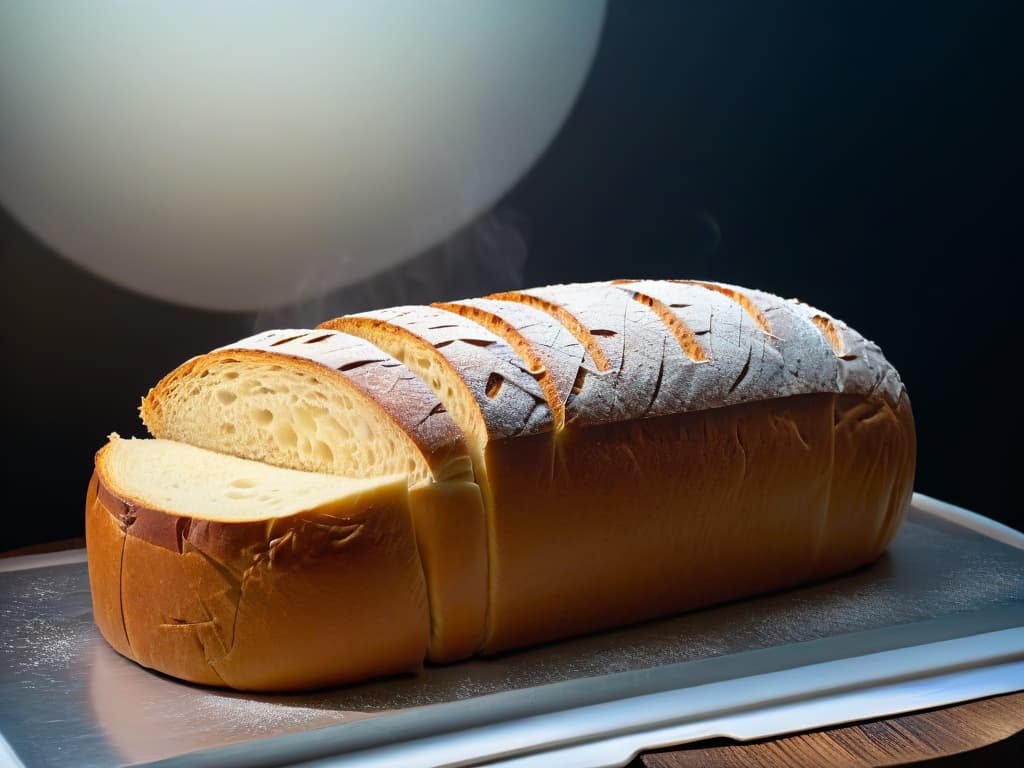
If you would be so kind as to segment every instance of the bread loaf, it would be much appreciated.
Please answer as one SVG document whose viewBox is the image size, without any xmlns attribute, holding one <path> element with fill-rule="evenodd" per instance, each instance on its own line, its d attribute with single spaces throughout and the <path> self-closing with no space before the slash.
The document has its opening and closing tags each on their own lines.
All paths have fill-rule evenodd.
<svg viewBox="0 0 1024 768">
<path fill-rule="evenodd" d="M 410 540 L 385 545 L 416 549 L 429 611 L 429 630 L 418 658 L 447 662 L 620 625 L 828 577 L 866 564 L 883 552 L 901 522 L 912 492 L 916 447 L 913 418 L 904 385 L 878 348 L 837 319 L 801 303 L 731 285 L 692 281 L 624 281 L 544 287 L 422 307 L 399 307 L 326 320 L 318 329 L 270 331 L 194 358 L 168 374 L 145 396 L 140 414 L 152 435 L 266 465 L 384 482 L 396 474 L 405 478 L 409 526 L 390 530 Z M 128 602 L 109 597 L 135 590 L 117 556 L 118 534 L 130 541 L 132 528 L 93 505 L 88 536 L 97 620 L 113 647 L 139 660 L 150 637 Z M 196 590 L 183 564 L 177 579 L 170 564 L 156 598 L 171 603 Z M 339 656 L 369 640 L 379 623 L 333 632 Z M 255 674 L 249 679 L 207 676 L 206 682 L 249 688 L 282 687 Z M 246 610 L 264 614 L 268 628 L 279 620 L 258 599 Z M 318 682 L 303 678 L 283 687 L 338 682 L 326 676 Z M 150 666 L 175 674 L 161 659 Z"/>
</svg>

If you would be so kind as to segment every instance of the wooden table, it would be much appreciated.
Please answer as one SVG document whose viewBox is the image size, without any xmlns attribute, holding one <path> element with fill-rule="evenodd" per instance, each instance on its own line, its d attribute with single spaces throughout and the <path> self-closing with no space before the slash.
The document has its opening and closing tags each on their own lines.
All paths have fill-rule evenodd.
<svg viewBox="0 0 1024 768">
<path fill-rule="evenodd" d="M 911 714 L 744 744 L 727 740 L 706 741 L 642 755 L 633 761 L 630 768 L 691 768 L 749 766 L 865 767 L 924 762 L 927 766 L 1024 766 L 1024 691 Z"/>
<path fill-rule="evenodd" d="M 946 768 L 965 766 L 1024 766 L 1024 691 L 906 715 L 747 743 L 721 739 L 701 742 L 639 755 L 628 768 L 706 768 L 750 766 L 857 768 L 915 763 Z M 84 547 L 84 538 L 78 538 L 0 553 L 0 557 L 34 554 Z"/>
</svg>

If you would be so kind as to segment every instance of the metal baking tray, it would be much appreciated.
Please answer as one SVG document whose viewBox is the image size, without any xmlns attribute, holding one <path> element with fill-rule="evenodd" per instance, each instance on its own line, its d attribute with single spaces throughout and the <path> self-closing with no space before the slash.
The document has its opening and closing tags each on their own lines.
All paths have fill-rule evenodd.
<svg viewBox="0 0 1024 768">
<path fill-rule="evenodd" d="M 425 669 L 422 674 L 300 695 L 246 695 L 184 684 L 138 667 L 110 650 L 94 628 L 83 551 L 0 560 L 0 764 L 35 766 L 101 766 L 158 762 L 168 766 L 377 765 L 625 765 L 638 751 L 717 736 L 750 739 L 908 711 L 1024 689 L 1024 534 L 962 509 L 916 493 L 909 517 L 887 553 L 869 568 L 814 585 L 493 658 Z"/>
</svg>

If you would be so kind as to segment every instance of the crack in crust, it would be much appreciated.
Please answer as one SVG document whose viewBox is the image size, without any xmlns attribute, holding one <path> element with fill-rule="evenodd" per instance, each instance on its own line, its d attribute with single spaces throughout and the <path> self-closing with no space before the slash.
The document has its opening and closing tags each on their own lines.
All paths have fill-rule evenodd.
<svg viewBox="0 0 1024 768">
<path fill-rule="evenodd" d="M 746 377 L 750 370 L 750 366 L 752 357 L 752 347 L 748 347 L 746 360 L 739 374 L 730 386 L 727 392 L 732 393 Z"/>
<path fill-rule="evenodd" d="M 646 417 L 654 406 L 662 387 L 664 377 L 665 365 L 664 342 L 663 339 L 662 352 L 659 361 L 659 365 L 657 377 L 649 402 L 644 410 L 643 415 Z"/>
</svg>

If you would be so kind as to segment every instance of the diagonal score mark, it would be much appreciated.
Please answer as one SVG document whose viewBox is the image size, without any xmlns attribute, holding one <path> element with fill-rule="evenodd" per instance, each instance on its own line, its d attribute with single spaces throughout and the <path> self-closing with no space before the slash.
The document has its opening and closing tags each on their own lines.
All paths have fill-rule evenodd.
<svg viewBox="0 0 1024 768">
<path fill-rule="evenodd" d="M 564 307 L 558 304 L 524 292 L 516 291 L 510 291 L 487 295 L 488 299 L 512 301 L 527 305 L 544 312 L 551 316 L 570 332 L 580 343 L 593 360 L 599 372 L 606 372 L 611 370 L 611 365 L 603 350 L 592 332 L 584 326 L 582 322 Z"/>
<path fill-rule="evenodd" d="M 691 285 L 721 294 L 737 304 L 754 320 L 756 325 L 767 334 L 772 335 L 772 330 L 770 324 L 766 316 L 754 303 L 751 299 L 739 291 L 724 285 L 711 282 L 691 280 L 671 280 L 668 282 Z"/>
<path fill-rule="evenodd" d="M 795 309 L 797 314 L 806 322 L 812 324 L 830 346 L 837 357 L 843 360 L 852 360 L 857 358 L 857 354 L 846 346 L 843 336 L 844 325 L 827 314 L 817 309 L 800 299 L 794 298 L 787 300 L 787 304 Z"/>
<path fill-rule="evenodd" d="M 271 347 L 281 346 L 292 342 L 302 338 L 307 335 L 306 331 L 298 334 L 287 336 L 277 340 L 270 344 Z"/>
<path fill-rule="evenodd" d="M 842 358 L 846 356 L 846 349 L 837 326 L 829 317 L 821 314 L 813 314 L 809 317 L 813 324 L 825 338 L 833 349 L 836 355 Z"/>
<path fill-rule="evenodd" d="M 562 429 L 565 421 L 565 408 L 550 374 L 544 362 L 534 349 L 532 344 L 515 325 L 494 312 L 459 302 L 440 302 L 430 305 L 434 308 L 453 313 L 470 320 L 503 339 L 524 364 L 526 370 L 537 382 L 553 417 L 555 429 Z"/>
<path fill-rule="evenodd" d="M 630 294 L 634 300 L 651 309 L 661 320 L 679 344 L 685 355 L 693 362 L 705 362 L 709 360 L 708 356 L 697 340 L 693 330 L 686 325 L 667 305 L 651 296 L 631 289 L 628 285 L 615 282 L 615 286 Z"/>
</svg>

